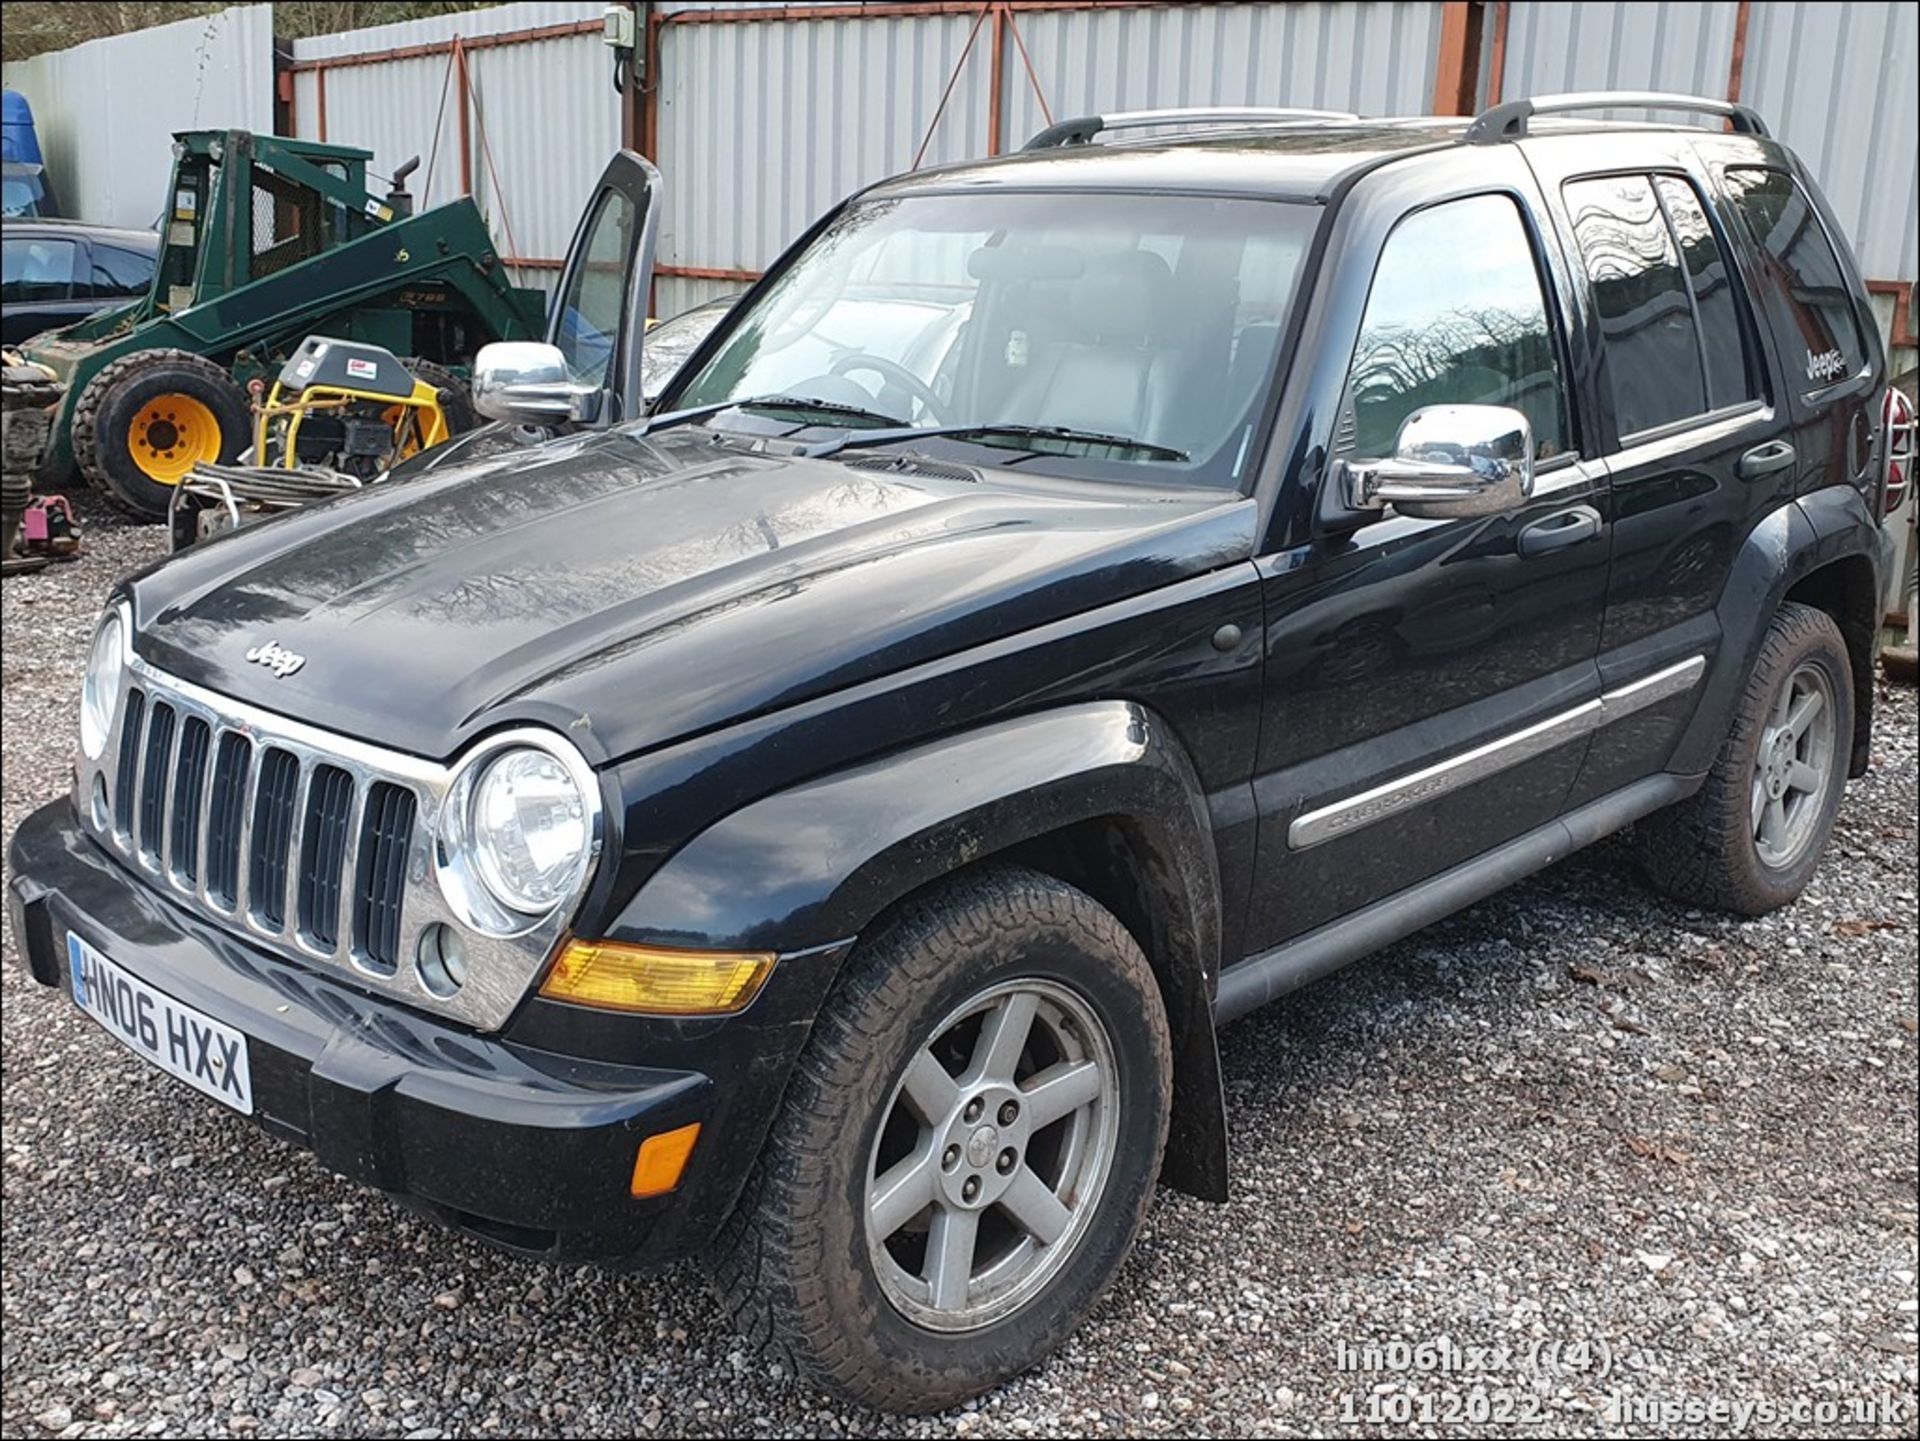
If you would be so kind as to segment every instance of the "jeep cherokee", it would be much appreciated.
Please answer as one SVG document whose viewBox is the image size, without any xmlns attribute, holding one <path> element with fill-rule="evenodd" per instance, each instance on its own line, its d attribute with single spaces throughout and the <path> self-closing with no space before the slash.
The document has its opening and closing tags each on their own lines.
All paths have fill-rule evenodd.
<svg viewBox="0 0 1920 1441">
<path fill-rule="evenodd" d="M 1131 1246 L 1157 1181 L 1219 1199 L 1229 1176 L 1215 1027 L 1633 822 L 1654 884 L 1690 902 L 1757 914 L 1796 898 L 1823 852 L 1847 778 L 1867 766 L 1881 550 L 1883 353 L 1850 254 L 1808 173 L 1747 108 L 1685 97 L 1612 94 L 1509 102 L 1476 119 L 1371 120 L 1296 112 L 1153 112 L 1062 123 L 1015 156 L 896 177 L 837 206 L 781 258 L 646 407 L 638 367 L 660 181 L 637 155 L 616 158 L 576 235 L 547 342 L 491 347 L 477 368 L 476 403 L 501 422 L 408 463 L 389 483 L 225 537 L 123 581 L 91 642 L 72 798 L 35 812 L 12 840 L 11 912 L 27 964 L 145 1058 L 350 1175 L 513 1252 L 629 1266 L 699 1255 L 741 1329 L 843 1396 L 903 1410 L 949 1406 L 1038 1362 L 1088 1314 Z M 1600 106 L 1703 112 L 1716 128 L 1598 121 Z"/>
</svg>

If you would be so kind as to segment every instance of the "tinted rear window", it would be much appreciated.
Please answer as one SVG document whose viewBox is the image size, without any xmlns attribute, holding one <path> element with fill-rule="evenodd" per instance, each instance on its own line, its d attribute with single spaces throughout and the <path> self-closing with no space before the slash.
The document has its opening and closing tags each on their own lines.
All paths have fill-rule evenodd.
<svg viewBox="0 0 1920 1441">
<path fill-rule="evenodd" d="M 1867 362 L 1867 351 L 1847 274 L 1812 203 L 1791 175 L 1781 170 L 1739 166 L 1726 171 L 1727 192 L 1753 234 L 1766 273 L 1761 288 L 1787 372 L 1812 390 L 1856 374 Z"/>
<path fill-rule="evenodd" d="M 1634 434 L 1705 412 L 1709 408 L 1689 282 L 1648 176 L 1634 175 L 1575 181 L 1564 186 L 1566 204 L 1589 279 L 1608 354 L 1607 369 L 1620 435 Z"/>
</svg>

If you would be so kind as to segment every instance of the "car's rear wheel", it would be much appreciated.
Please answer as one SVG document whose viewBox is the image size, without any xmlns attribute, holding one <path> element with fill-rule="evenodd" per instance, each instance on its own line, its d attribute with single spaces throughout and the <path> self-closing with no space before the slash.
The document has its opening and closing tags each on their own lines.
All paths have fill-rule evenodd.
<svg viewBox="0 0 1920 1441">
<path fill-rule="evenodd" d="M 1720 753 L 1702 788 L 1686 802 L 1649 818 L 1637 828 L 1646 870 L 1657 886 L 1679 899 L 1746 914 L 1762 914 L 1798 898 L 1816 870 L 1844 793 L 1853 724 L 1852 671 L 1845 642 L 1831 616 L 1815 608 L 1790 602 L 1774 617 Z"/>
<path fill-rule="evenodd" d="M 1164 1142 L 1171 1083 L 1170 1040 L 1153 972 L 1125 927 L 1081 891 L 1029 870 L 1005 869 L 966 878 L 905 907 L 858 948 L 815 1028 L 746 1193 L 710 1256 L 717 1289 L 742 1330 L 786 1359 L 803 1376 L 864 1404 L 916 1412 L 956 1404 L 1036 1364 L 1070 1334 L 1105 1291 L 1145 1215 Z"/>
</svg>

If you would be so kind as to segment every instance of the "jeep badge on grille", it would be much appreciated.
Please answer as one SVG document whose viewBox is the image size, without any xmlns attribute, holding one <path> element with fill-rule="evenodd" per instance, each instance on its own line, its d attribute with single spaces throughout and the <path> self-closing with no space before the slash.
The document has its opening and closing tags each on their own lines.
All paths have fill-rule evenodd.
<svg viewBox="0 0 1920 1441">
<path fill-rule="evenodd" d="M 247 661 L 263 665 L 273 671 L 277 678 L 285 678 L 300 670 L 305 663 L 305 657 L 284 648 L 273 639 L 268 640 L 247 650 L 244 657 Z"/>
</svg>

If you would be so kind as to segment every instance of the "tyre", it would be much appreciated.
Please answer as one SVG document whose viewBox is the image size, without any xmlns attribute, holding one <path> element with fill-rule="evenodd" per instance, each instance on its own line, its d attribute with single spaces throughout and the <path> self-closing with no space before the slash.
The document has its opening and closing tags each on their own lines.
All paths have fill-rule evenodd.
<svg viewBox="0 0 1920 1441">
<path fill-rule="evenodd" d="M 1844 792 L 1854 719 L 1851 661 L 1834 619 L 1813 607 L 1789 602 L 1775 615 L 1735 711 L 1731 729 L 1702 788 L 1686 801 L 1645 820 L 1636 828 L 1645 867 L 1655 886 L 1679 900 L 1749 915 L 1764 914 L 1799 897 L 1818 865 Z"/>
<path fill-rule="evenodd" d="M 221 365 L 175 348 L 134 352 L 107 365 L 87 386 L 75 407 L 71 439 L 76 462 L 88 482 L 104 488 L 121 507 L 143 518 L 164 519 L 175 486 L 199 462 L 232 461 L 250 442 L 251 412 L 246 394 Z"/>
<path fill-rule="evenodd" d="M 959 1403 L 1039 1363 L 1078 1326 L 1106 1290 L 1145 1218 L 1165 1139 L 1171 1089 L 1171 1050 L 1160 992 L 1146 960 L 1121 923 L 1081 891 L 1033 871 L 1007 868 L 962 878 L 903 907 L 859 945 L 816 1023 L 744 1195 L 707 1258 L 716 1291 L 741 1331 L 805 1378 L 854 1402 L 891 1410 L 928 1411 Z"/>
<path fill-rule="evenodd" d="M 441 395 L 441 409 L 451 437 L 458 436 L 478 427 L 483 421 L 473 406 L 470 385 L 442 364 L 422 358 L 410 357 L 402 361 L 405 368 L 418 379 L 434 387 Z"/>
</svg>

